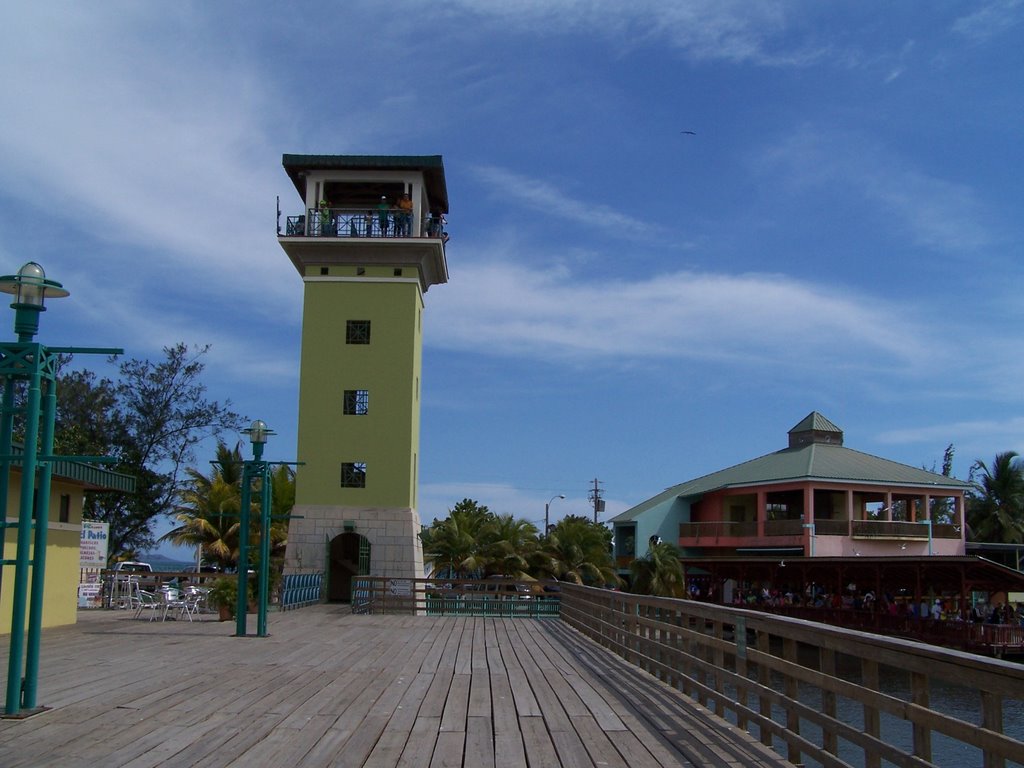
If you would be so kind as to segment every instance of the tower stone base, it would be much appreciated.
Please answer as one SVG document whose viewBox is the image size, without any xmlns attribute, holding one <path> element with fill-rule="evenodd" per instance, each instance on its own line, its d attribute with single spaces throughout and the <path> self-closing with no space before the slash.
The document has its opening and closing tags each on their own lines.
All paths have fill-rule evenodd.
<svg viewBox="0 0 1024 768">
<path fill-rule="evenodd" d="M 353 533 L 366 537 L 370 544 L 369 575 L 399 578 L 422 578 L 424 574 L 422 546 L 419 536 L 421 526 L 418 511 L 410 508 L 383 508 L 322 505 L 294 506 L 290 520 L 284 572 L 289 573 L 323 570 L 329 554 L 331 541 L 342 534 Z"/>
</svg>

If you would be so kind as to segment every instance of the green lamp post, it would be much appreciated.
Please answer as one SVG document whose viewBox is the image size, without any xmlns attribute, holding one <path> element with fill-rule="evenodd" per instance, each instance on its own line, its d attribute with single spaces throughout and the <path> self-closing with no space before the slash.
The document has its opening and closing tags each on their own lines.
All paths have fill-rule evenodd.
<svg viewBox="0 0 1024 768">
<path fill-rule="evenodd" d="M 275 434 L 263 421 L 257 419 L 243 432 L 248 434 L 253 449 L 253 458 L 244 462 L 241 483 L 241 499 L 238 566 L 238 591 L 236 611 L 236 636 L 243 637 L 247 635 L 247 620 L 250 520 L 253 483 L 259 480 L 260 516 L 260 528 L 261 532 L 258 583 L 258 636 L 266 637 L 266 616 L 268 599 L 270 536 L 270 504 L 272 497 L 269 463 L 263 460 L 263 451 L 269 435 Z"/>
<path fill-rule="evenodd" d="M 16 559 L 3 565 L 13 564 L 15 568 L 5 715 L 13 716 L 34 710 L 42 610 L 51 466 L 49 461 L 43 463 L 38 498 L 35 494 L 38 454 L 52 455 L 56 401 L 54 384 L 55 359 L 45 347 L 33 341 L 39 326 L 39 316 L 45 309 L 45 298 L 66 298 L 69 294 L 60 283 L 47 279 L 43 268 L 35 262 L 28 262 L 14 275 L 0 277 L 0 292 L 14 295 L 15 327 L 19 341 L 0 345 L 0 373 L 4 378 L 0 424 L 0 503 L 5 511 L 0 520 L 6 520 L 6 507 L 12 451 L 15 387 L 18 380 L 26 381 L 24 432 Z M 30 573 L 32 578 L 27 657 L 24 638 Z M 41 511 L 33 542 L 33 501 Z M 39 433 L 41 404 L 43 409 L 42 442 Z M 30 543 L 34 545 L 33 558 L 29 557 Z M 22 680 L 23 660 L 28 663 Z"/>
<path fill-rule="evenodd" d="M 124 350 L 63 347 L 48 347 L 34 341 L 47 298 L 63 298 L 70 294 L 60 283 L 47 278 L 39 263 L 27 262 L 16 274 L 0 277 L 0 292 L 14 295 L 16 341 L 0 343 L 0 377 L 4 385 L 0 397 L 0 525 L 6 526 L 8 491 L 12 464 L 21 464 L 21 482 L 15 560 L 2 558 L 4 537 L 0 536 L 0 564 L 14 567 L 9 658 L 4 717 L 25 717 L 43 709 L 36 706 L 40 640 L 42 627 L 50 486 L 53 462 L 59 458 L 76 458 L 106 462 L 102 457 L 53 457 L 57 365 L 60 353 L 88 353 L 121 354 Z M 23 414 L 23 449 L 15 454 L 13 447 L 15 413 Z M 16 407 L 15 398 L 19 381 L 22 385 L 22 402 Z M 26 643 L 26 605 L 28 630 Z"/>
</svg>

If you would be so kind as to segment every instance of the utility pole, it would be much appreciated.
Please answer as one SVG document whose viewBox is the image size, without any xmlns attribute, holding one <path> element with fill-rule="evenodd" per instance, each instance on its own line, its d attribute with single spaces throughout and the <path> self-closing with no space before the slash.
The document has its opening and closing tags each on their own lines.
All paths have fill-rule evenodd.
<svg viewBox="0 0 1024 768">
<path fill-rule="evenodd" d="M 605 502 L 601 497 L 603 492 L 600 486 L 600 482 L 596 477 L 593 481 L 593 487 L 589 490 L 588 499 L 593 504 L 594 516 L 594 523 L 597 524 L 599 513 L 603 513 L 605 509 Z"/>
</svg>

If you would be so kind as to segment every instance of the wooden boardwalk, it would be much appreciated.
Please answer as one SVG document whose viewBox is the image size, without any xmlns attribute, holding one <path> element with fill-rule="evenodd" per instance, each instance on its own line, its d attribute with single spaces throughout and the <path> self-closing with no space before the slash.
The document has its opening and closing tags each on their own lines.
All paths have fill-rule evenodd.
<svg viewBox="0 0 1024 768">
<path fill-rule="evenodd" d="M 330 605 L 270 615 L 268 638 L 234 638 L 234 623 L 133 621 L 123 611 L 81 612 L 78 626 L 44 631 L 38 703 L 53 709 L 24 720 L 0 720 L 0 766 L 7 768 L 80 768 L 130 766 L 134 768 L 309 766 L 493 766 L 500 768 L 551 766 L 786 766 L 791 765 L 744 733 L 640 670 L 630 666 L 557 620 L 349 615 Z M 0 643 L 6 676 L 7 636 Z"/>
</svg>

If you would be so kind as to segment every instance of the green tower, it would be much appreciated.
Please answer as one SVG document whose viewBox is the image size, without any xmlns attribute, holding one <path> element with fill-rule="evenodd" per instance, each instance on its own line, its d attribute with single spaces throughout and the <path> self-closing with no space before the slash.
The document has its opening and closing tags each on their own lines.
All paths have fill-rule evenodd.
<svg viewBox="0 0 1024 768">
<path fill-rule="evenodd" d="M 299 396 L 298 457 L 304 464 L 297 469 L 295 516 L 289 526 L 286 572 L 328 570 L 327 594 L 331 600 L 349 600 L 353 575 L 364 574 L 409 578 L 424 575 L 417 498 L 424 295 L 431 285 L 448 282 L 443 217 L 449 206 L 441 156 L 375 156 L 285 155 L 282 163 L 303 202 L 304 214 L 288 217 L 278 240 L 305 283 Z"/>
</svg>

